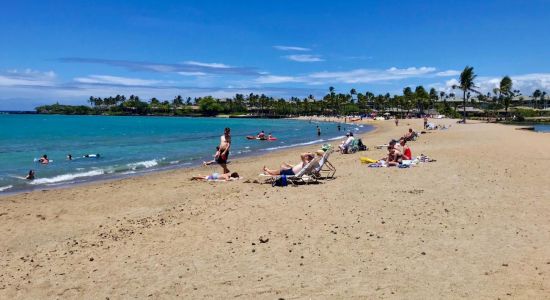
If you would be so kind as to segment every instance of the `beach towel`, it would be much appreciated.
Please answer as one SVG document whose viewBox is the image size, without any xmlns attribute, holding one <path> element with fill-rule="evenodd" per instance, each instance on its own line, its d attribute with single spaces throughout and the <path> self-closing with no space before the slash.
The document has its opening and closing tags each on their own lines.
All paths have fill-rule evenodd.
<svg viewBox="0 0 550 300">
<path fill-rule="evenodd" d="M 375 163 L 378 161 L 376 160 L 371 158 L 365 157 L 360 157 L 360 159 L 361 163 L 366 164 L 371 163 Z"/>
</svg>

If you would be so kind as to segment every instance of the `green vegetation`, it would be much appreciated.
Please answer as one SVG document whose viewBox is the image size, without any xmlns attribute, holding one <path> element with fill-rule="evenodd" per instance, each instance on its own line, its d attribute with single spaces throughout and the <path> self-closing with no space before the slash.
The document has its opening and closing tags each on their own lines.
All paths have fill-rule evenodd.
<svg viewBox="0 0 550 300">
<path fill-rule="evenodd" d="M 329 87 L 328 92 L 322 99 L 316 99 L 312 94 L 305 98 L 292 97 L 288 99 L 270 97 L 263 94 L 237 94 L 231 98 L 218 99 L 211 96 L 184 99 L 180 94 L 170 101 L 153 98 L 145 102 L 134 94 L 127 98 L 123 95 L 104 98 L 90 96 L 88 101 L 90 106 L 75 106 L 55 104 L 36 107 L 37 112 L 43 114 L 147 115 L 172 116 L 214 116 L 222 114 L 231 116 L 242 115 L 268 117 L 324 115 L 329 116 L 372 113 L 370 112 L 388 113 L 402 117 L 412 114 L 436 113 L 456 118 L 460 117 L 459 107 L 461 103 L 463 120 L 466 121 L 468 106 L 470 115 L 498 118 L 503 108 L 507 119 L 510 107 L 517 106 L 522 108 L 513 110 L 516 117 L 542 117 L 548 112 L 540 109 L 549 105 L 545 91 L 536 90 L 532 95 L 531 108 L 525 108 L 524 99 L 519 90 L 513 90 L 511 77 L 506 76 L 502 79 L 498 88 L 493 89 L 493 93 L 482 94 L 476 90 L 474 67 L 466 66 L 460 75 L 459 84 L 452 87 L 462 91 L 462 103 L 456 101 L 454 93 L 437 92 L 434 87 L 428 91 L 422 86 L 404 88 L 402 95 L 376 94 L 368 91 L 362 93 L 353 88 L 347 93 L 338 93 L 334 87 Z M 472 91 L 476 96 L 472 96 Z"/>
</svg>

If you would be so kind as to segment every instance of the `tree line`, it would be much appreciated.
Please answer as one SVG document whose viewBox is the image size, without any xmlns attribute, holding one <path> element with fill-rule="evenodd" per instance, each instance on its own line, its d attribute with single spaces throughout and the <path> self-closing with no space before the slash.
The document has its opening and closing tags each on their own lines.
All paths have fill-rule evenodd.
<svg viewBox="0 0 550 300">
<path fill-rule="evenodd" d="M 458 101 L 446 101 L 456 96 L 454 92 L 446 93 L 432 88 L 427 90 L 421 84 L 413 89 L 409 87 L 404 87 L 402 95 L 377 94 L 367 91 L 363 93 L 359 92 L 354 88 L 345 93 L 337 92 L 334 87 L 329 87 L 327 94 L 320 99 L 316 99 L 312 94 L 305 98 L 293 97 L 289 99 L 271 97 L 263 94 L 236 94 L 230 98 L 215 98 L 211 96 L 193 98 L 189 97 L 185 98 L 180 95 L 175 96 L 172 100 L 160 100 L 156 98 L 152 98 L 146 101 L 135 95 L 128 96 L 120 95 L 104 98 L 91 96 L 88 100 L 89 105 L 73 106 L 56 104 L 37 107 L 37 113 L 76 114 L 137 115 L 209 116 L 222 114 L 235 115 L 249 114 L 263 117 L 300 115 L 304 116 L 319 115 L 325 116 L 362 114 L 375 112 L 389 112 L 395 115 L 405 116 L 412 114 L 424 114 L 427 110 L 453 117 L 459 117 Z M 479 92 L 475 80 L 476 76 L 473 67 L 467 66 L 460 75 L 459 83 L 452 88 L 462 93 L 463 118 L 466 116 L 466 106 L 481 108 L 488 111 L 501 109 L 505 109 L 506 115 L 514 97 L 522 94 L 519 90 L 513 89 L 513 83 L 509 76 L 503 77 L 498 88 L 486 94 Z M 535 108 L 541 108 L 546 106 L 546 92 L 537 90 L 532 94 L 533 100 L 531 105 Z"/>
</svg>

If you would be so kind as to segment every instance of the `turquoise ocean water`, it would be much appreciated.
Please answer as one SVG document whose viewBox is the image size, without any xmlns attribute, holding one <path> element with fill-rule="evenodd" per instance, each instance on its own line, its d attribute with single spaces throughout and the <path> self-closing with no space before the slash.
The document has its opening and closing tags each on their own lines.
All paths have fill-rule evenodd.
<svg viewBox="0 0 550 300">
<path fill-rule="evenodd" d="M 337 130 L 336 124 L 291 120 L 252 119 L 192 118 L 149 117 L 73 116 L 49 115 L 0 115 L 0 194 L 53 187 L 78 183 L 94 180 L 128 176 L 163 169 L 196 165 L 206 160 L 211 160 L 225 127 L 230 127 L 232 131 L 232 149 L 229 160 L 247 155 L 261 154 L 279 149 L 328 141 L 340 138 L 345 134 L 343 124 L 341 132 Z M 271 142 L 266 141 L 246 140 L 246 135 L 256 135 L 260 129 L 272 134 L 279 139 Z M 347 129 L 362 133 L 373 128 L 369 126 L 347 125 Z M 34 161 L 46 153 L 53 162 L 47 165 L 42 165 Z M 36 171 L 36 179 L 32 181 L 23 179 L 31 168 Z M 83 158 L 84 154 L 100 154 L 100 158 Z M 318 124 L 322 130 L 321 138 L 317 137 L 316 130 Z M 65 159 L 69 152 L 73 157 L 72 161 Z"/>
<path fill-rule="evenodd" d="M 550 132 L 550 125 L 544 124 L 536 124 L 538 125 L 534 125 L 534 130 L 538 132 Z"/>
</svg>

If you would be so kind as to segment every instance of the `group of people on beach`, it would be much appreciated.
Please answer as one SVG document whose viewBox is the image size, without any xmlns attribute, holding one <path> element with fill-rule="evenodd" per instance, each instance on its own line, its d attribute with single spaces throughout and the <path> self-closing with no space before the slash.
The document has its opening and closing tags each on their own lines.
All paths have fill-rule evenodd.
<svg viewBox="0 0 550 300">
<path fill-rule="evenodd" d="M 389 143 L 387 147 L 388 153 L 386 157 L 380 158 L 389 166 L 396 166 L 400 164 L 405 160 L 412 160 L 412 152 L 410 148 L 407 144 L 407 138 L 402 137 L 398 140 L 392 139 Z"/>
<path fill-rule="evenodd" d="M 215 163 L 219 164 L 222 169 L 222 173 L 215 172 L 210 175 L 201 175 L 193 176 L 190 180 L 203 180 L 207 181 L 212 180 L 224 180 L 226 181 L 241 178 L 237 172 L 232 172 L 227 168 L 228 161 L 231 145 L 231 131 L 229 127 L 224 128 L 224 134 L 220 138 L 220 142 L 216 149 L 214 160 L 207 162 L 202 163 L 205 165 L 209 165 Z"/>
<path fill-rule="evenodd" d="M 214 159 L 203 163 L 204 166 L 216 163 L 220 165 L 222 169 L 222 173 L 215 172 L 210 175 L 197 175 L 192 177 L 191 180 L 198 180 L 209 181 L 213 180 L 218 181 L 227 181 L 241 178 L 237 172 L 231 172 L 227 167 L 231 144 L 231 132 L 230 128 L 225 128 L 224 133 L 220 138 L 220 144 L 216 147 L 216 151 L 214 155 Z M 303 168 L 315 158 L 315 156 L 321 157 L 325 154 L 323 150 L 319 150 L 315 153 L 308 152 L 300 154 L 300 162 L 296 164 L 283 163 L 278 169 L 270 169 L 264 166 L 262 170 L 266 175 L 285 175 L 289 176 L 297 174 Z M 317 132 L 321 132 L 319 128 Z"/>
</svg>

